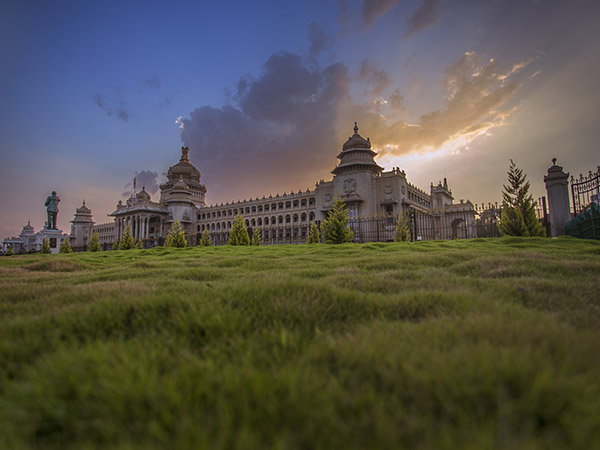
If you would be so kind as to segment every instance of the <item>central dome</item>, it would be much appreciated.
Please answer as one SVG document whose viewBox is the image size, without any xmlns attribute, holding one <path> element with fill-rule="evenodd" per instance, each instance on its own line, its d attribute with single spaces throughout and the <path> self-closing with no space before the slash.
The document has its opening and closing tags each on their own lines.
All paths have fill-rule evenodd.
<svg viewBox="0 0 600 450">
<path fill-rule="evenodd" d="M 355 123 L 354 130 L 354 134 L 345 142 L 343 146 L 343 150 L 356 149 L 354 148 L 363 149 L 371 149 L 371 144 L 368 138 L 366 140 L 358 134 L 358 127 L 356 121 Z"/>
<path fill-rule="evenodd" d="M 188 183 L 199 183 L 200 177 L 200 172 L 190 163 L 188 154 L 190 149 L 185 145 L 182 149 L 182 154 L 179 162 L 168 169 L 167 176 L 170 182 L 176 182 L 181 178 Z"/>
</svg>

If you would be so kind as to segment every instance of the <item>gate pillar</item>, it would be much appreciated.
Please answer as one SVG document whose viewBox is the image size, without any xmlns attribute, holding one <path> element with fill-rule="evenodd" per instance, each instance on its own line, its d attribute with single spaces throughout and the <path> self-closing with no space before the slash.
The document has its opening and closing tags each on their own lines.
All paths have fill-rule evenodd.
<svg viewBox="0 0 600 450">
<path fill-rule="evenodd" d="M 568 191 L 568 180 L 569 174 L 564 172 L 562 167 L 556 164 L 556 158 L 552 159 L 553 164 L 548 170 L 547 174 L 544 178 L 548 199 L 551 229 L 551 236 L 565 235 L 565 224 L 571 220 L 569 196 Z"/>
</svg>

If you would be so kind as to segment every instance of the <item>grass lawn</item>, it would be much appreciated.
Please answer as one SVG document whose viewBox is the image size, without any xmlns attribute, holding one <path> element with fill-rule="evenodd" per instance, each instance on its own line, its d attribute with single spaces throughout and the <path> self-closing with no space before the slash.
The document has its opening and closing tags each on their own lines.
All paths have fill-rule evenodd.
<svg viewBox="0 0 600 450">
<path fill-rule="evenodd" d="M 541 238 L 505 238 L 499 239 L 329 246 L 315 245 L 132 250 L 85 254 L 0 257 L 0 449 L 38 448 L 59 449 L 236 448 L 240 449 L 503 448 L 600 448 L 600 242 Z"/>
</svg>

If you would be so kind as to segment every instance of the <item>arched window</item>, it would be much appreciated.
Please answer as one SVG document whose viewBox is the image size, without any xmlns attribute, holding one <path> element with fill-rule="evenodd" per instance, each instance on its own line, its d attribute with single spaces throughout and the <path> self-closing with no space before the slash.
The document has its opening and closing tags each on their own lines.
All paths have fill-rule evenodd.
<svg viewBox="0 0 600 450">
<path fill-rule="evenodd" d="M 315 216 L 314 212 L 310 212 L 309 217 L 309 221 L 312 221 L 310 222 L 314 221 L 315 217 Z"/>
<path fill-rule="evenodd" d="M 213 222 L 211 225 L 211 230 L 214 231 L 215 229 L 215 225 Z"/>
<path fill-rule="evenodd" d="M 269 219 L 270 218 L 266 217 L 264 219 L 264 225 L 269 225 Z"/>
<path fill-rule="evenodd" d="M 257 220 L 253 219 L 251 221 L 251 226 L 254 227 L 256 226 L 256 221 Z"/>
<path fill-rule="evenodd" d="M 247 218 L 245 221 L 245 226 L 248 227 L 249 227 L 249 221 Z"/>
<path fill-rule="evenodd" d="M 293 206 L 294 208 L 298 208 L 299 206 L 299 202 L 298 200 L 294 200 L 293 202 Z"/>
<path fill-rule="evenodd" d="M 252 206 L 251 210 L 253 214 L 255 214 L 257 210 L 256 207 L 257 206 Z"/>
<path fill-rule="evenodd" d="M 229 220 L 227 223 L 227 228 L 230 229 L 231 229 L 231 223 Z"/>
<path fill-rule="evenodd" d="M 294 214 L 293 217 L 293 222 L 296 223 L 298 222 L 298 214 Z"/>
<path fill-rule="evenodd" d="M 262 218 L 258 218 L 257 221 L 258 226 L 262 226 Z"/>
<path fill-rule="evenodd" d="M 291 221 L 291 217 L 289 214 L 285 216 L 285 221 L 286 223 L 290 223 Z"/>
<path fill-rule="evenodd" d="M 283 223 L 283 215 L 279 215 L 278 219 L 278 223 L 281 224 Z"/>
<path fill-rule="evenodd" d="M 301 216 L 301 222 L 305 222 L 307 217 L 306 213 L 302 213 Z"/>
<path fill-rule="evenodd" d="M 276 225 L 277 221 L 276 220 L 276 216 L 272 216 L 271 219 L 270 223 L 272 224 L 270 225 Z"/>
<path fill-rule="evenodd" d="M 283 202 L 279 202 L 278 207 L 279 210 L 283 210 L 284 207 L 284 203 Z"/>
</svg>

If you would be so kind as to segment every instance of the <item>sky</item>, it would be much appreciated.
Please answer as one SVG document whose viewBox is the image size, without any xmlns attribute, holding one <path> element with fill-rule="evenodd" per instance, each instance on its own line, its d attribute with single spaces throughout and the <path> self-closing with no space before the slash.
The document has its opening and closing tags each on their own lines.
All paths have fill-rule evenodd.
<svg viewBox="0 0 600 450">
<path fill-rule="evenodd" d="M 342 146 L 357 121 L 360 134 L 371 139 L 377 162 L 387 170 L 400 166 L 410 182 L 424 189 L 446 177 L 457 201 L 466 198 L 477 204 L 499 201 L 511 158 L 527 173 L 534 199 L 546 194 L 542 180 L 554 156 L 570 174 L 586 173 L 599 165 L 600 59 L 600 2 L 575 0 L 341 0 L 196 2 L 108 1 L 36 1 L 0 2 L 0 238 L 17 235 L 29 219 L 38 232 L 46 219 L 44 200 L 54 189 L 61 198 L 58 226 L 68 232 L 76 208 L 85 200 L 97 223 L 111 222 L 116 203 L 130 195 L 134 176 L 158 202 L 158 187 L 169 167 L 179 160 L 182 145 L 189 145 L 191 162 L 200 170 L 208 205 L 312 188 L 319 179 L 330 180 Z"/>
</svg>

